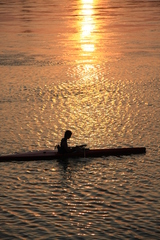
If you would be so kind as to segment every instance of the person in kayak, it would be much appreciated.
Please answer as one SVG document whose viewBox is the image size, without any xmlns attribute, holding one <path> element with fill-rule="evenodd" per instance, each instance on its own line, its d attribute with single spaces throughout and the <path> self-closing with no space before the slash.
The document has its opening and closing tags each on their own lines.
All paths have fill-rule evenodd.
<svg viewBox="0 0 160 240">
<path fill-rule="evenodd" d="M 59 153 L 63 154 L 75 152 L 75 151 L 78 152 L 76 151 L 80 152 L 78 151 L 84 151 L 84 148 L 88 145 L 84 144 L 79 146 L 71 147 L 68 146 L 67 140 L 71 138 L 72 132 L 70 130 L 66 130 L 64 135 L 64 139 L 63 137 L 59 146 L 58 144 L 56 147 L 57 148 Z"/>
<path fill-rule="evenodd" d="M 70 130 L 66 130 L 64 135 L 64 139 L 63 137 L 60 144 L 60 146 L 58 146 L 58 152 L 61 153 L 65 154 L 66 153 L 73 152 L 74 150 L 74 149 L 68 146 L 67 140 L 71 138 L 72 132 Z"/>
</svg>

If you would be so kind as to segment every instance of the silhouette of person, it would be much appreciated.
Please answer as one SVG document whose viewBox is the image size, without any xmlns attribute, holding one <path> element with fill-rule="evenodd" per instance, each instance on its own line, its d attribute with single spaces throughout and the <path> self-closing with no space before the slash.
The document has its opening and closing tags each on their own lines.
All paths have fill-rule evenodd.
<svg viewBox="0 0 160 240">
<path fill-rule="evenodd" d="M 66 153 L 73 152 L 73 149 L 72 148 L 68 146 L 67 140 L 71 138 L 72 132 L 70 130 L 66 130 L 64 136 L 65 137 L 61 139 L 60 148 L 60 152 L 62 153 Z"/>
</svg>

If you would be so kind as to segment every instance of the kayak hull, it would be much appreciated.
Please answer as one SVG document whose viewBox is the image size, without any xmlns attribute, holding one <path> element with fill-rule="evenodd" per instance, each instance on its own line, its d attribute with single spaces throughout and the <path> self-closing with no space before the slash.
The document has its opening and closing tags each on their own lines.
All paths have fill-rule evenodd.
<svg viewBox="0 0 160 240">
<path fill-rule="evenodd" d="M 43 150 L 16 154 L 8 155 L 4 155 L 0 156 L 0 162 L 19 161 L 25 161 L 44 160 L 64 159 L 73 158 L 87 158 L 91 157 L 91 158 L 95 157 L 112 156 L 130 155 L 133 154 L 143 154 L 146 152 L 146 148 L 144 147 L 138 147 L 134 148 L 123 148 L 103 149 L 82 149 L 82 151 L 72 152 L 74 153 L 61 154 L 59 153 L 55 150 Z"/>
</svg>

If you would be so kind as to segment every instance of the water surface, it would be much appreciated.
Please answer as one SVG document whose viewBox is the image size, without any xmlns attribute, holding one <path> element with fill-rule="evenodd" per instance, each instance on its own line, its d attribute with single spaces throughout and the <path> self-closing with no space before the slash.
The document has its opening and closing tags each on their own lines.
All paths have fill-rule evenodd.
<svg viewBox="0 0 160 240">
<path fill-rule="evenodd" d="M 66 129 L 71 129 L 73 133 L 70 145 L 87 143 L 89 148 L 146 146 L 147 150 L 146 155 L 135 156 L 69 160 L 65 163 L 54 161 L 0 163 L 0 195 L 1 199 L 0 210 L 1 214 L 0 233 L 3 239 L 158 239 L 160 232 L 159 225 L 160 217 L 160 193 L 159 189 L 160 181 L 159 146 L 160 132 L 159 122 L 160 110 L 160 41 L 160 1 L 154 1 L 86 0 L 72 1 L 23 1 L 10 0 L 0 2 L 0 70 L 1 74 L 0 105 L 0 154 L 10 154 L 16 152 L 24 152 L 41 149 L 52 149 L 60 140 Z"/>
</svg>

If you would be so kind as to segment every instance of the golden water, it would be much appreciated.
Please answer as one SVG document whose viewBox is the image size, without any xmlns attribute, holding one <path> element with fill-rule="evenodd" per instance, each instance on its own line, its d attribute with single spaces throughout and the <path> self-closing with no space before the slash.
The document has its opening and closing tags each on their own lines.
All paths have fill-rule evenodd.
<svg viewBox="0 0 160 240">
<path fill-rule="evenodd" d="M 0 195 L 1 199 L 0 210 L 1 216 L 0 235 L 4 239 L 158 239 L 160 232 L 159 226 L 160 192 L 158 187 L 160 183 L 159 175 L 160 171 L 159 156 L 160 148 L 159 144 L 160 134 L 159 120 L 160 112 L 160 16 L 160 1 L 108 1 L 101 0 L 53 1 L 9 1 L 0 3 L 0 104 L 0 154 L 7 154 L 18 152 L 42 149 L 52 149 L 60 141 L 66 129 L 71 129 L 74 135 L 70 141 L 70 145 L 87 143 L 90 148 L 134 146 L 145 146 L 148 154 L 140 156 L 118 157 L 71 160 L 66 164 L 55 161 L 11 163 L 0 163 Z"/>
</svg>

